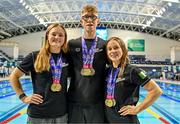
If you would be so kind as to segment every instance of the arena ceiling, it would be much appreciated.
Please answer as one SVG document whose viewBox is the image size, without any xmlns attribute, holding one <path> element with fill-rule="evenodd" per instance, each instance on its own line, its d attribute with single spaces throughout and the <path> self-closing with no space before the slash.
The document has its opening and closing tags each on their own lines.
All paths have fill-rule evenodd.
<svg viewBox="0 0 180 124">
<path fill-rule="evenodd" d="M 101 22 L 99 26 L 115 29 L 118 29 L 134 31 L 145 33 L 167 38 L 175 40 L 180 42 L 180 0 L 0 0 L 0 40 L 10 38 L 19 35 L 42 31 L 45 30 L 47 25 L 51 23 L 58 22 L 63 23 L 66 28 L 74 28 L 81 27 L 79 20 L 80 20 L 80 12 L 83 6 L 87 4 L 92 4 L 97 6 L 99 11 L 99 17 L 101 18 Z"/>
</svg>

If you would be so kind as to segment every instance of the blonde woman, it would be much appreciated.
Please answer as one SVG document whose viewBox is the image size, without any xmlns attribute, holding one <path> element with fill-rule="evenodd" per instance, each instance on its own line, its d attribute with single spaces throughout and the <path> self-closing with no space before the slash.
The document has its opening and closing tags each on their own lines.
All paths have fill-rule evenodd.
<svg viewBox="0 0 180 124">
<path fill-rule="evenodd" d="M 153 104 L 158 97 L 162 94 L 162 90 L 160 88 L 153 80 L 149 78 L 143 70 L 135 66 L 129 64 L 128 53 L 127 49 L 124 43 L 120 38 L 116 37 L 111 37 L 107 42 L 106 51 L 111 64 L 108 70 L 108 74 L 106 82 L 106 97 L 105 101 L 106 109 L 106 115 L 107 121 L 110 123 L 127 124 L 139 124 L 139 121 L 137 117 L 137 114 L 148 107 Z M 137 103 L 139 99 L 139 90 L 140 86 L 144 88 L 144 89 L 148 91 L 148 94 L 144 100 L 138 105 L 137 104 Z"/>
<path fill-rule="evenodd" d="M 67 88 L 68 64 L 66 60 L 66 51 L 67 35 L 66 31 L 62 25 L 58 24 L 51 24 L 46 31 L 45 37 L 45 41 L 40 51 L 33 52 L 27 55 L 24 59 L 15 69 L 10 76 L 10 82 L 12 86 L 19 98 L 23 103 L 29 104 L 27 113 L 28 115 L 28 119 L 27 124 L 52 124 L 67 123 L 67 111 L 66 96 Z M 33 90 L 33 94 L 28 96 L 24 92 L 20 83 L 19 78 L 25 74 L 27 74 L 30 72 L 31 74 Z"/>
</svg>

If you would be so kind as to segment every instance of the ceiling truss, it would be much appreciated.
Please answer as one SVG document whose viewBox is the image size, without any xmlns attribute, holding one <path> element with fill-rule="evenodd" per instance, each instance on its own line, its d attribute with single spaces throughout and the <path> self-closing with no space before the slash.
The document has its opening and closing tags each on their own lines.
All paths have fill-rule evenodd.
<svg viewBox="0 0 180 124">
<path fill-rule="evenodd" d="M 82 6 L 88 4 L 92 4 L 97 6 L 99 11 L 99 18 L 102 20 L 99 26 L 106 27 L 112 29 L 119 29 L 133 31 L 150 34 L 167 38 L 172 39 L 178 41 L 180 40 L 180 2 L 172 3 L 166 0 L 127 0 L 105 0 L 101 1 L 93 0 L 47 0 L 12 0 L 14 1 L 6 0 L 2 0 L 0 3 L 0 29 L 12 35 L 11 36 L 5 35 L 0 32 L 0 39 L 4 39 L 19 35 L 26 34 L 34 32 L 45 31 L 47 24 L 58 22 L 64 24 L 66 28 L 77 28 L 81 27 L 79 22 L 80 18 L 80 13 Z"/>
</svg>

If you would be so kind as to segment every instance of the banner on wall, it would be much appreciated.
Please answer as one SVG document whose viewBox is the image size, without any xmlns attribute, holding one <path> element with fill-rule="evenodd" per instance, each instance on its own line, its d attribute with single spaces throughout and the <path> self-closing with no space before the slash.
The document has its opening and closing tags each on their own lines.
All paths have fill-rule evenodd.
<svg viewBox="0 0 180 124">
<path fill-rule="evenodd" d="M 145 50 L 145 40 L 143 39 L 129 39 L 128 42 L 128 51 L 140 52 L 144 52 Z"/>
</svg>

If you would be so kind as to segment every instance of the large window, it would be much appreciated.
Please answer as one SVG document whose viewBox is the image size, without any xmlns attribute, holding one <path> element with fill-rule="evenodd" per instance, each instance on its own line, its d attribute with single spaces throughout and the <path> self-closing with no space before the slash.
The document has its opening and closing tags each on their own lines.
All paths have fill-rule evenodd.
<svg viewBox="0 0 180 124">
<path fill-rule="evenodd" d="M 107 40 L 108 35 L 107 30 L 108 29 L 104 28 L 98 27 L 96 30 L 96 32 L 97 36 L 105 40 Z"/>
<path fill-rule="evenodd" d="M 98 37 L 102 38 L 103 40 L 107 40 L 108 35 L 107 30 L 106 28 L 102 27 L 97 27 L 96 29 L 96 33 Z M 82 34 L 84 31 L 84 29 L 82 29 Z"/>
</svg>

